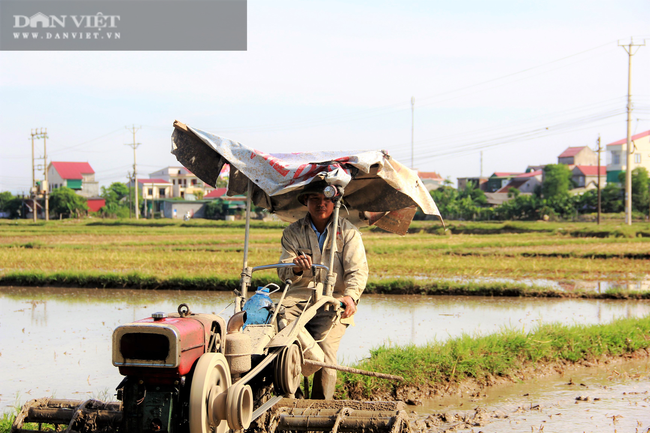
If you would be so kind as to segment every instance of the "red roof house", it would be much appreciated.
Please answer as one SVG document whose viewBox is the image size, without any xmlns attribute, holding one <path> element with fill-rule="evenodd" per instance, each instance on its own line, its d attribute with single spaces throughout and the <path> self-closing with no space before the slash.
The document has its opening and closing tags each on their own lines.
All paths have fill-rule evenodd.
<svg viewBox="0 0 650 433">
<path fill-rule="evenodd" d="M 444 184 L 444 180 L 438 173 L 434 172 L 419 172 L 418 170 L 418 175 L 421 180 L 423 184 L 427 189 L 429 191 L 435 190 Z"/>
<path fill-rule="evenodd" d="M 650 135 L 650 130 L 643 132 L 635 135 L 631 137 L 631 141 L 637 140 L 646 136 Z M 627 138 L 625 138 L 612 143 L 609 143 L 607 146 L 619 145 L 628 143 L 627 142 Z"/>
<path fill-rule="evenodd" d="M 73 189 L 77 194 L 87 198 L 94 197 L 99 195 L 99 186 L 95 179 L 95 172 L 88 162 L 68 162 L 52 161 L 48 167 L 48 190 L 51 192 L 56 189 L 64 186 Z"/>
<path fill-rule="evenodd" d="M 204 196 L 204 199 L 215 199 L 220 198 L 226 194 L 227 190 L 227 188 L 217 188 L 212 191 Z"/>
<path fill-rule="evenodd" d="M 583 146 L 579 147 L 570 147 L 568 148 L 558 156 L 558 164 L 573 165 L 597 165 L 597 157 L 596 153 L 587 146 Z"/>
</svg>

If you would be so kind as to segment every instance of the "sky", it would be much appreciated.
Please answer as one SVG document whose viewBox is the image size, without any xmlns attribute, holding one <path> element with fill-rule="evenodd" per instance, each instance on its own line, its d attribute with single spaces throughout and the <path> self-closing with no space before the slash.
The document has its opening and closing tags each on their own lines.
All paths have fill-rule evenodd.
<svg viewBox="0 0 650 433">
<path fill-rule="evenodd" d="M 26 194 L 31 185 L 31 130 L 46 127 L 48 161 L 88 161 L 102 187 L 116 181 L 125 182 L 133 164 L 133 135 L 128 128 L 136 127 L 138 178 L 165 167 L 180 165 L 170 153 L 172 126 L 174 119 L 271 154 L 307 150 L 387 150 L 397 161 L 421 171 L 434 171 L 456 184 L 456 178 L 504 172 L 524 172 L 528 165 L 555 163 L 559 154 L 569 146 L 595 146 L 600 135 L 603 145 L 625 138 L 629 55 L 619 44 L 648 41 L 632 58 L 632 134 L 650 130 L 650 4 L 647 0 L 443 1 L 248 1 L 248 47 L 246 51 L 124 52 L 0 52 L 0 190 Z M 36 157 L 43 156 L 43 142 L 36 141 Z"/>
</svg>

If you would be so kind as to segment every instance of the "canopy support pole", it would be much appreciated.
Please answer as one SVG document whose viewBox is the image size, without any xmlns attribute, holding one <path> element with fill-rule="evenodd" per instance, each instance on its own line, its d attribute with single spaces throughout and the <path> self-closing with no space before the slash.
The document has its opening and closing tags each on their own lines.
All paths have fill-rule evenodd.
<svg viewBox="0 0 650 433">
<path fill-rule="evenodd" d="M 248 267 L 248 253 L 249 247 L 250 225 L 250 218 L 252 195 L 252 182 L 248 180 L 247 188 L 246 207 L 245 237 L 244 246 L 244 252 L 241 287 L 241 297 L 244 302 L 247 298 L 247 290 L 250 283 L 251 275 L 252 271 Z"/>
<path fill-rule="evenodd" d="M 335 198 L 335 205 L 333 215 L 332 231 L 330 234 L 330 253 L 325 295 L 330 297 L 332 296 L 335 283 L 337 277 L 333 270 L 335 256 L 337 251 L 336 250 L 337 244 L 336 240 L 338 229 L 339 214 L 341 203 L 340 197 Z"/>
</svg>

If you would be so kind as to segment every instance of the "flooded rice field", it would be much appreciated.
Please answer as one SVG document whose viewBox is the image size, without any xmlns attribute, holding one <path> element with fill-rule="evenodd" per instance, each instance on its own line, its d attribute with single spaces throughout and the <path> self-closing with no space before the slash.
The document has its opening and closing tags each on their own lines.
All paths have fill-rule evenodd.
<svg viewBox="0 0 650 433">
<path fill-rule="evenodd" d="M 516 284 L 530 287 L 534 286 L 560 292 L 579 292 L 604 293 L 612 291 L 643 292 L 650 291 L 650 275 L 644 275 L 639 278 L 627 281 L 615 280 L 560 280 L 562 281 L 540 278 L 519 278 L 515 279 L 511 278 L 493 277 L 462 277 L 438 278 L 437 280 L 444 281 L 485 284 L 486 283 Z M 429 275 L 417 275 L 413 278 L 423 280 L 430 279 Z"/>
<path fill-rule="evenodd" d="M 416 408 L 419 417 L 414 426 L 418 431 L 441 432 L 449 431 L 467 433 L 480 431 L 484 433 L 519 432 L 646 432 L 650 430 L 650 359 L 614 362 L 602 367 L 568 369 L 563 374 L 531 379 L 518 384 L 495 386 L 476 396 L 453 397 L 426 402 Z"/>
<path fill-rule="evenodd" d="M 154 291 L 0 287 L 0 384 L 0 411 L 7 411 L 17 403 L 33 398 L 48 396 L 76 399 L 90 398 L 111 399 L 122 377 L 111 363 L 111 335 L 116 326 L 146 317 L 157 311 L 174 312 L 179 304 L 185 302 L 196 312 L 221 313 L 225 318 L 231 315 L 233 295 L 229 292 Z M 371 349 L 381 345 L 425 344 L 432 340 L 443 341 L 463 334 L 484 335 L 508 328 L 531 330 L 541 323 L 589 324 L 604 323 L 623 317 L 636 317 L 650 314 L 650 302 L 641 301 L 565 299 L 457 297 L 366 295 L 361 300 L 355 326 L 349 328 L 339 350 L 339 363 L 349 364 L 368 356 Z M 547 380 L 525 387 L 538 389 L 539 394 L 513 387 L 503 389 L 502 400 L 460 401 L 435 402 L 423 409 L 430 412 L 461 409 L 461 402 L 467 410 L 477 406 L 498 408 L 511 416 L 503 420 L 493 419 L 491 423 L 506 422 L 514 425 L 515 416 L 526 416 L 535 423 L 549 416 L 555 419 L 554 402 L 574 399 L 571 389 L 562 395 L 561 382 L 568 383 L 567 378 L 559 378 L 554 389 Z M 592 399 L 600 394 L 613 401 L 626 393 L 648 391 L 650 383 L 649 377 L 627 372 L 630 382 L 597 382 L 595 373 L 587 373 L 587 379 L 578 379 L 599 392 L 581 406 L 597 412 L 601 406 L 607 414 L 616 412 L 618 406 Z M 523 409 L 520 414 L 511 409 L 535 403 L 548 410 L 535 412 Z M 627 401 L 623 398 L 619 406 L 626 419 L 635 417 L 632 407 L 623 409 Z M 531 423 L 525 430 L 492 430 L 482 427 L 474 431 L 531 431 Z M 647 394 L 635 407 L 647 404 Z M 640 421 L 648 428 L 650 420 Z M 489 396 L 496 398 L 496 390 Z M 544 431 L 552 431 L 549 424 Z"/>
</svg>

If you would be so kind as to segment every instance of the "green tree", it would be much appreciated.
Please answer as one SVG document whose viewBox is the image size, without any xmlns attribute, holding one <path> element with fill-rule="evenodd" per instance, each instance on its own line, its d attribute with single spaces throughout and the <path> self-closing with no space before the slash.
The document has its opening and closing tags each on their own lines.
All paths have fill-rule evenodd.
<svg viewBox="0 0 650 433">
<path fill-rule="evenodd" d="M 623 194 L 623 189 L 614 183 L 609 182 L 601 191 L 601 208 L 602 212 L 609 213 L 618 213 L 624 211 Z"/>
<path fill-rule="evenodd" d="M 545 199 L 552 199 L 565 198 L 569 196 L 569 190 L 571 186 L 571 172 L 567 165 L 561 164 L 549 164 L 544 167 L 544 180 L 542 186 L 542 194 Z"/>
<path fill-rule="evenodd" d="M 129 188 L 126 184 L 119 182 L 114 182 L 108 187 L 101 187 L 101 192 L 100 196 L 106 200 L 106 205 L 113 203 L 118 203 L 122 202 L 124 198 L 128 196 L 129 192 Z"/>
<path fill-rule="evenodd" d="M 458 205 L 457 201 L 458 197 L 458 191 L 453 187 L 444 185 L 437 189 L 430 192 L 430 193 L 440 212 L 443 218 L 451 218 L 459 213 Z"/>
<path fill-rule="evenodd" d="M 465 189 L 459 192 L 458 196 L 462 199 L 469 197 L 471 200 L 473 205 L 479 207 L 487 205 L 487 198 L 482 190 L 478 188 L 472 183 L 468 183 Z"/>
<path fill-rule="evenodd" d="M 227 214 L 228 210 L 228 203 L 222 199 L 215 199 L 206 204 L 205 210 L 205 214 L 206 218 L 211 219 L 224 219 Z"/>
<path fill-rule="evenodd" d="M 80 215 L 87 212 L 88 208 L 86 201 L 86 199 L 76 194 L 72 189 L 65 187 L 54 189 L 50 196 L 50 211 L 57 215 L 65 217 L 81 216 Z"/>
<path fill-rule="evenodd" d="M 632 170 L 632 205 L 633 211 L 641 212 L 647 215 L 650 205 L 650 193 L 648 189 L 649 185 L 648 171 L 643 167 L 638 167 Z M 619 173 L 619 181 L 624 188 L 626 173 L 623 171 Z"/>
<path fill-rule="evenodd" d="M 10 218 L 17 218 L 22 204 L 22 199 L 19 197 L 15 197 L 9 192 L 0 192 L 0 212 L 6 212 L 10 214 Z"/>
</svg>

